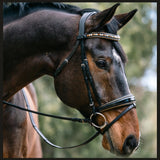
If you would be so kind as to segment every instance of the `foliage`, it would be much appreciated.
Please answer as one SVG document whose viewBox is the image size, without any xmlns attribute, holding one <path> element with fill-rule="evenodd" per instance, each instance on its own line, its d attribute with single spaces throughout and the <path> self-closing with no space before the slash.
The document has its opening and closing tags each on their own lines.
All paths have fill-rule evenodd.
<svg viewBox="0 0 160 160">
<path fill-rule="evenodd" d="M 156 6 L 150 3 L 122 3 L 118 9 L 116 13 L 122 13 L 127 12 L 136 8 L 138 9 L 138 12 L 130 23 L 127 24 L 120 32 L 121 39 L 120 43 L 121 43 L 128 57 L 128 63 L 126 69 L 127 76 L 130 86 L 132 93 L 136 96 L 137 102 L 137 109 L 142 137 L 140 148 L 130 157 L 135 158 L 142 158 L 156 157 L 156 113 L 156 92 L 147 91 L 145 88 L 143 88 L 139 82 L 150 63 L 151 58 L 153 54 L 152 50 L 156 43 L 156 30 L 152 26 L 152 21 L 150 16 L 151 10 L 156 10 Z M 69 122 L 43 117 L 39 117 L 40 123 L 40 128 L 45 135 L 53 142 L 58 145 L 65 146 L 79 144 L 91 135 L 93 134 L 94 130 L 87 125 Z M 62 103 L 56 95 L 54 88 L 53 82 L 53 78 L 48 76 L 43 76 L 43 77 L 35 81 L 34 84 L 36 88 L 39 104 L 39 110 L 42 112 L 53 114 L 66 116 L 71 117 L 82 117 L 78 111 L 69 107 Z M 55 149 L 51 147 L 42 141 L 42 145 L 43 149 L 44 157 L 69 158 L 104 158 L 111 157 L 115 158 L 118 157 L 104 150 L 101 144 L 102 136 L 100 136 L 92 142 L 85 146 L 79 148 L 63 150 Z M 79 6 L 82 8 L 95 8 L 101 10 L 108 8 L 115 3 L 70 3 Z M 137 79 L 136 83 L 131 83 L 131 81 Z"/>
</svg>

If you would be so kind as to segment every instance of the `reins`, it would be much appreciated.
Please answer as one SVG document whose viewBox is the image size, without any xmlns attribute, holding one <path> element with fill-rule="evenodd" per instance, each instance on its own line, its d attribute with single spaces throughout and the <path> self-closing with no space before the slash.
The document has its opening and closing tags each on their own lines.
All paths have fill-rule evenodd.
<svg viewBox="0 0 160 160">
<path fill-rule="evenodd" d="M 90 116 L 90 117 L 84 119 L 64 117 L 37 112 L 30 109 L 30 106 L 26 95 L 24 90 L 22 88 L 22 91 L 27 108 L 28 109 L 13 104 L 5 101 L 3 101 L 3 103 L 22 110 L 25 111 L 29 112 L 29 115 L 32 125 L 36 131 L 42 138 L 44 141 L 53 147 L 61 149 L 73 148 L 81 146 L 86 144 L 90 142 L 94 139 L 100 134 L 103 134 L 117 121 L 125 114 L 130 110 L 135 107 L 136 107 L 135 100 L 134 96 L 131 94 L 121 97 L 102 105 L 100 99 L 100 98 L 95 87 L 93 79 L 89 69 L 88 61 L 86 56 L 84 44 L 86 38 L 99 38 L 108 39 L 112 41 L 118 41 L 120 38 L 120 36 L 109 33 L 100 32 L 86 33 L 85 32 L 85 23 L 87 19 L 87 18 L 96 13 L 97 12 L 86 12 L 88 13 L 84 13 L 80 20 L 79 27 L 79 36 L 78 34 L 76 43 L 68 57 L 62 62 L 55 72 L 54 75 L 55 78 L 60 74 L 62 70 L 69 62 L 73 56 L 80 44 L 81 50 L 81 67 L 84 78 L 84 79 L 88 93 L 89 103 L 89 107 L 91 108 L 92 112 Z M 62 147 L 54 144 L 48 140 L 38 128 L 35 123 L 33 118 L 32 113 L 59 119 L 73 121 L 73 122 L 88 123 L 90 124 L 98 130 L 94 135 L 84 142 L 78 145 L 66 147 Z M 122 107 L 126 107 L 127 105 L 127 108 L 122 111 L 118 116 L 109 123 L 107 121 L 104 115 L 103 114 L 104 111 L 112 110 L 113 109 Z M 95 120 L 99 115 L 104 121 L 102 125 L 98 125 L 95 121 Z M 91 88 L 99 106 L 95 108 L 95 105 L 91 92 Z"/>
<path fill-rule="evenodd" d="M 99 134 L 99 132 L 96 132 L 94 135 L 84 142 L 78 145 L 66 147 L 62 147 L 54 144 L 46 138 L 43 134 L 38 128 L 35 123 L 31 112 L 29 112 L 29 115 L 32 125 L 36 131 L 43 140 L 50 145 L 55 148 L 64 149 L 74 148 L 84 145 L 88 143 L 98 136 Z M 30 109 L 30 106 L 26 95 L 24 89 L 22 89 L 22 92 L 26 103 L 27 109 L 31 110 Z M 62 118 L 65 120 L 72 120 L 69 118 L 61 117 Z M 83 119 L 81 122 L 82 124 Z M 78 120 L 73 120 L 76 121 Z M 59 116 L 58 118 L 60 118 Z M 80 122 L 79 120 L 78 122 Z"/>
<path fill-rule="evenodd" d="M 22 91 L 25 103 L 26 103 L 27 109 L 17 105 L 4 101 L 3 102 L 4 104 L 9 105 L 15 108 L 20 109 L 20 110 L 29 112 L 30 122 L 31 120 L 32 125 L 35 130 L 44 141 L 50 145 L 55 148 L 62 149 L 69 149 L 79 147 L 83 145 L 87 144 L 97 137 L 100 134 L 104 134 L 106 130 L 107 130 L 119 119 L 126 113 L 131 109 L 133 108 L 135 104 L 130 105 L 130 106 L 118 115 L 113 121 L 108 124 L 107 125 L 106 129 L 101 132 L 100 131 L 98 127 L 100 126 L 96 126 L 91 120 L 93 118 L 89 119 L 85 118 L 86 119 L 76 118 L 72 118 L 59 116 L 48 114 L 43 113 L 41 112 L 37 112 L 33 110 L 30 109 L 30 106 L 25 92 L 23 88 Z M 35 123 L 33 118 L 32 113 L 40 115 L 63 120 L 67 120 L 75 122 L 84 123 L 88 123 L 97 128 L 98 131 L 92 136 L 88 139 L 82 143 L 78 145 L 66 147 L 62 147 L 54 144 L 47 139 L 44 135 L 38 128 Z M 107 108 L 107 107 L 111 107 L 112 106 L 110 105 L 115 103 L 115 100 L 112 101 L 108 103 L 101 107 L 108 109 Z M 125 100 L 123 100 L 123 99 L 119 98 L 119 103 Z M 136 101 L 133 99 L 129 102 Z M 101 110 L 101 108 L 98 109 Z M 91 117 L 93 115 L 92 113 Z M 125 95 L 124 97 L 126 97 Z M 116 108 L 115 106 L 114 108 Z"/>
</svg>

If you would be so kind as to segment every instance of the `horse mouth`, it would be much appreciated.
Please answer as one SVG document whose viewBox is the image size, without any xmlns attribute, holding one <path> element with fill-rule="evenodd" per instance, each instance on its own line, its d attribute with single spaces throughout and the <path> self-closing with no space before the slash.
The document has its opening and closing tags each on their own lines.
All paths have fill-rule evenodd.
<svg viewBox="0 0 160 160">
<path fill-rule="evenodd" d="M 112 153 L 118 155 L 116 156 L 128 157 L 137 150 L 140 144 L 140 140 L 139 140 L 137 141 L 135 137 L 133 135 L 129 135 L 126 139 L 121 150 L 119 149 L 117 149 L 119 148 L 115 146 L 114 142 L 113 142 L 109 132 L 108 130 L 107 133 L 106 131 L 104 135 L 105 136 L 107 140 L 104 140 L 104 137 L 103 138 L 102 144 L 104 148 L 108 150 Z M 103 141 L 107 141 L 108 144 L 106 145 L 105 143 L 107 142 L 103 142 Z M 140 137 L 138 138 L 140 139 Z"/>
</svg>

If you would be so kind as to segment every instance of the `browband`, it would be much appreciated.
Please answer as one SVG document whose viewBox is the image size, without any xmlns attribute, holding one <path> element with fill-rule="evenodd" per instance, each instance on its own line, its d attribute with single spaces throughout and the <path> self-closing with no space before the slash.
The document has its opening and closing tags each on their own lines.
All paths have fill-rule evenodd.
<svg viewBox="0 0 160 160">
<path fill-rule="evenodd" d="M 83 39 L 95 38 L 99 38 L 106 39 L 114 41 L 119 41 L 120 40 L 120 36 L 118 35 L 105 32 L 93 32 L 91 33 L 80 35 L 77 37 L 78 40 Z"/>
</svg>

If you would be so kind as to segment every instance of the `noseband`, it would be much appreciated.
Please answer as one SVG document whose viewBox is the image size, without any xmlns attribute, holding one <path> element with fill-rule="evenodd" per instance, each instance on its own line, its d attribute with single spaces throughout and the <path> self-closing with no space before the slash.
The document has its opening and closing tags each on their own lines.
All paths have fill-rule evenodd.
<svg viewBox="0 0 160 160">
<path fill-rule="evenodd" d="M 86 12 L 88 13 L 84 13 L 80 20 L 79 27 L 79 36 L 78 34 L 76 43 L 68 57 L 67 57 L 57 69 L 54 74 L 54 77 L 58 76 L 62 70 L 73 56 L 80 44 L 81 48 L 81 61 L 82 59 L 81 67 L 88 94 L 89 102 L 89 108 L 90 106 L 92 112 L 91 113 L 90 117 L 84 118 L 86 119 L 75 118 L 71 118 L 58 116 L 46 114 L 39 112 L 34 111 L 30 109 L 29 103 L 26 95 L 24 89 L 22 89 L 22 91 L 27 108 L 28 109 L 13 104 L 5 101 L 3 101 L 3 103 L 14 107 L 29 112 L 30 119 L 33 126 L 36 131 L 42 138 L 45 141 L 53 147 L 61 149 L 73 148 L 81 146 L 88 143 L 98 136 L 99 134 L 103 134 L 117 121 L 125 114 L 130 110 L 135 107 L 136 107 L 135 100 L 134 96 L 131 94 L 121 97 L 102 105 L 99 96 L 95 87 L 93 79 L 89 69 L 88 61 L 86 56 L 84 44 L 85 39 L 94 38 L 100 38 L 107 39 L 113 41 L 118 41 L 120 38 L 120 36 L 114 34 L 102 32 L 96 32 L 88 33 L 90 34 L 85 33 L 85 23 L 87 19 L 87 18 L 96 13 L 97 12 Z M 62 147 L 54 144 L 49 141 L 38 128 L 35 123 L 33 119 L 32 113 L 33 113 L 54 118 L 56 118 L 64 120 L 68 120 L 76 122 L 84 123 L 88 123 L 95 127 L 98 130 L 94 135 L 84 142 L 78 145 L 74 146 L 66 147 Z M 103 114 L 104 111 L 112 110 L 116 108 L 120 108 L 121 107 L 128 107 L 123 111 L 114 119 L 109 123 L 107 121 L 104 115 Z M 95 108 L 95 105 L 91 92 L 91 88 L 99 106 Z M 100 125 L 96 123 L 95 119 L 98 118 L 99 116 L 103 120 L 103 124 Z"/>
</svg>

